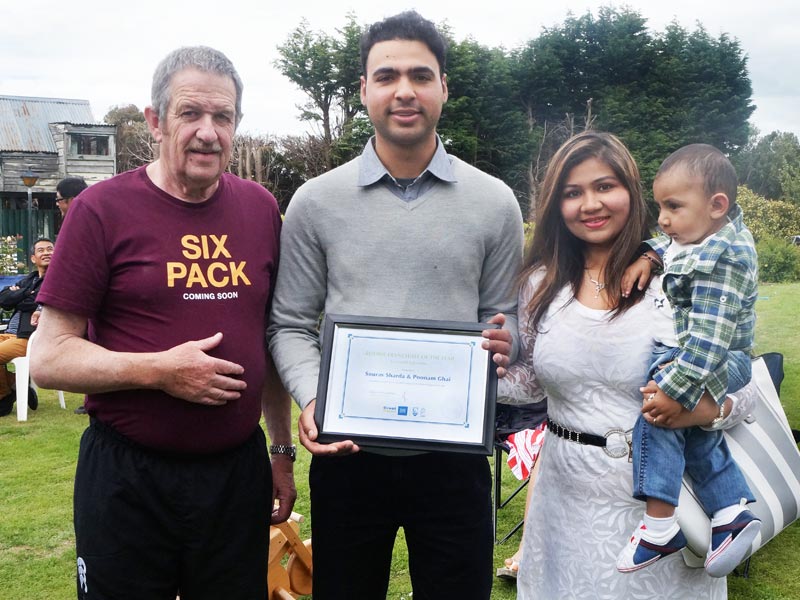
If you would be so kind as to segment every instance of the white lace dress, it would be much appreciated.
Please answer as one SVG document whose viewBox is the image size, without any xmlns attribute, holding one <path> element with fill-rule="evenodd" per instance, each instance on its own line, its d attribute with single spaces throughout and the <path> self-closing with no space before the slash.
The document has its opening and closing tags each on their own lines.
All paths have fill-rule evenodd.
<svg viewBox="0 0 800 600">
<path fill-rule="evenodd" d="M 688 568 L 679 552 L 641 571 L 623 575 L 615 569 L 616 558 L 644 512 L 644 503 L 632 499 L 632 467 L 626 458 L 611 458 L 599 447 L 582 445 L 547 434 L 542 452 L 540 470 L 525 526 L 523 558 L 517 581 L 519 600 L 604 599 L 727 599 L 726 579 L 710 579 L 702 569 Z M 535 340 L 523 335 L 520 362 L 498 393 L 520 403 L 524 397 L 537 398 L 536 379 L 547 394 L 549 417 L 574 430 L 601 435 L 613 428 L 632 429 L 641 406 L 640 386 L 644 383 L 652 345 L 653 295 L 648 295 L 634 307 L 612 321 L 607 311 L 586 308 L 564 290 L 552 304 Z M 529 315 L 524 309 L 533 289 L 531 281 L 520 291 L 520 327 L 523 331 Z M 530 358 L 535 366 L 534 379 Z"/>
</svg>

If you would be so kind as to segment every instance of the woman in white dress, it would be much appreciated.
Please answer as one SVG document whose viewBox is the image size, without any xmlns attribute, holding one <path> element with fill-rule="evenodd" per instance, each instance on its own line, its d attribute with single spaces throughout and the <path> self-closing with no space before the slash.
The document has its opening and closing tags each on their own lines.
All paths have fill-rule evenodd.
<svg viewBox="0 0 800 600">
<path fill-rule="evenodd" d="M 636 290 L 626 298 L 619 292 L 625 267 L 636 258 L 640 242 L 647 237 L 646 214 L 637 165 L 623 144 L 611 134 L 584 132 L 567 141 L 552 158 L 540 194 L 535 233 L 520 291 L 519 323 L 522 346 L 519 361 L 501 384 L 500 394 L 512 397 L 527 394 L 538 382 L 548 398 L 548 415 L 551 427 L 542 451 L 539 477 L 525 525 L 523 556 L 517 580 L 519 600 L 606 599 L 726 599 L 726 579 L 711 579 L 703 569 L 688 568 L 679 552 L 646 569 L 625 575 L 616 570 L 616 558 L 626 541 L 625 536 L 639 523 L 644 505 L 631 497 L 632 473 L 626 440 L 642 407 L 642 392 L 653 343 L 652 322 L 653 294 Z M 681 415 L 680 426 L 710 423 L 718 415 L 718 407 L 711 401 Z"/>
</svg>

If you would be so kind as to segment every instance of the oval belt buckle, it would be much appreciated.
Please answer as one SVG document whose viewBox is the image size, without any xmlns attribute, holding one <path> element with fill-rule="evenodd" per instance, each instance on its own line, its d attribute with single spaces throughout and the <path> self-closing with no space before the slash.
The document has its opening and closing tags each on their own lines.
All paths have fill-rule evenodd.
<svg viewBox="0 0 800 600">
<path fill-rule="evenodd" d="M 613 428 L 604 435 L 607 444 L 603 447 L 603 451 L 611 458 L 622 458 L 629 455 L 629 450 L 630 446 L 627 439 L 626 431 L 620 428 Z"/>
</svg>

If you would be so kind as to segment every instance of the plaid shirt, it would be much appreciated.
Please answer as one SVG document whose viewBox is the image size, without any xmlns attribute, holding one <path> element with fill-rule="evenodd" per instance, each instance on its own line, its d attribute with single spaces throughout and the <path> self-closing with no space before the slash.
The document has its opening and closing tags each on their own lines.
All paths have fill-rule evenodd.
<svg viewBox="0 0 800 600">
<path fill-rule="evenodd" d="M 727 388 L 727 354 L 729 350 L 750 351 L 753 345 L 758 273 L 757 257 L 752 235 L 743 222 L 741 209 L 737 204 L 729 215 L 730 221 L 719 231 L 688 252 L 678 254 L 662 276 L 662 287 L 673 308 L 673 322 L 681 351 L 676 360 L 654 375 L 654 379 L 661 390 L 690 410 L 694 410 L 705 389 L 719 403 L 724 401 Z M 648 242 L 661 257 L 671 241 L 665 235 Z"/>
</svg>

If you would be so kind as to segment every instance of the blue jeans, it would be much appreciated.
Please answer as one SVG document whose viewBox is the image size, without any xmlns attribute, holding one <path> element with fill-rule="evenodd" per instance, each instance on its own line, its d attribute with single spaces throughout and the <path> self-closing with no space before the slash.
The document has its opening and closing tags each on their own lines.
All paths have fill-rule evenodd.
<svg viewBox="0 0 800 600">
<path fill-rule="evenodd" d="M 701 504 L 709 516 L 719 509 L 736 504 L 744 497 L 751 502 L 755 500 L 741 472 L 732 457 L 721 431 L 706 431 L 696 427 L 677 429 L 662 428 L 651 425 L 640 415 L 633 430 L 634 497 L 641 500 L 656 498 L 677 507 L 684 472 L 690 476 L 694 483 L 693 488 Z M 748 383 L 751 376 L 751 360 L 745 352 L 731 351 L 728 357 L 728 393 L 733 393 Z M 654 352 L 649 379 L 659 366 L 674 359 L 680 349 L 658 346 Z"/>
</svg>

